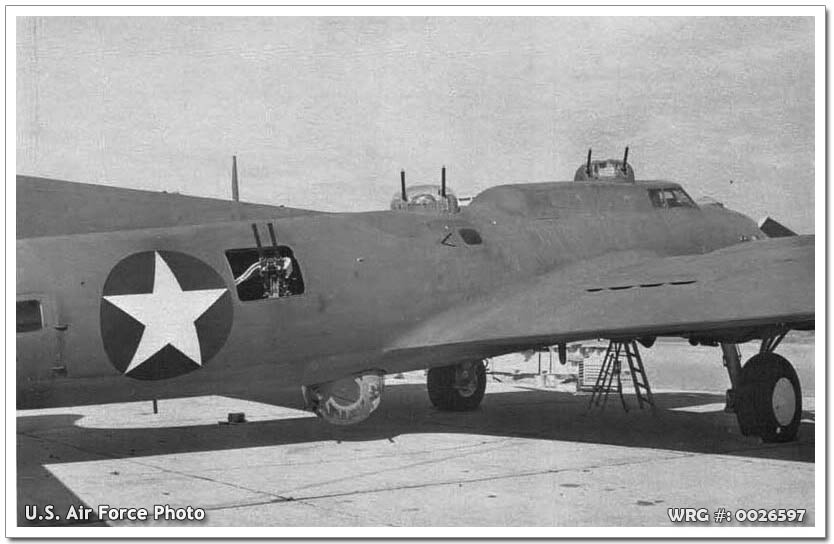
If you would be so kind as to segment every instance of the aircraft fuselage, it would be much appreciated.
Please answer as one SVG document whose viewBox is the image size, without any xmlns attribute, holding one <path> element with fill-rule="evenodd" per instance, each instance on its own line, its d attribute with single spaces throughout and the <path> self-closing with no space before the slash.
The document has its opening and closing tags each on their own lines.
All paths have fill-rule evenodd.
<svg viewBox="0 0 834 544">
<path fill-rule="evenodd" d="M 702 253 L 764 236 L 751 219 L 719 206 L 656 207 L 648 192 L 680 187 L 669 182 L 608 183 L 574 182 L 499 186 L 483 192 L 456 215 L 391 211 L 274 218 L 277 245 L 290 250 L 303 283 L 303 292 L 244 301 L 235 280 L 242 280 L 229 255 L 255 255 L 254 224 L 268 249 L 267 221 L 257 220 L 26 239 L 17 241 L 17 301 L 36 300 L 41 304 L 42 328 L 17 333 L 18 406 L 102 402 L 102 390 L 118 401 L 206 391 L 221 392 L 235 384 L 264 380 L 280 386 L 320 383 L 369 369 L 396 372 L 449 364 L 438 360 L 399 360 L 387 350 L 423 320 L 455 305 L 486 296 L 521 280 L 562 268 L 566 274 L 582 273 L 579 263 L 641 255 L 669 256 Z M 190 371 L 167 379 L 136 379 L 142 362 L 133 359 L 137 337 L 150 330 L 120 297 L 151 292 L 150 278 L 134 279 L 132 269 L 162 258 L 183 292 L 190 292 L 185 276 L 193 264 L 189 256 L 220 276 L 216 283 L 196 290 L 218 297 L 209 320 L 194 325 L 204 359 Z M 130 292 L 129 282 L 147 283 L 145 290 Z M 121 319 L 134 331 L 118 337 Z M 186 340 L 168 346 L 187 353 Z M 165 331 L 159 329 L 156 341 L 163 346 Z M 139 365 L 126 372 L 127 363 Z"/>
</svg>

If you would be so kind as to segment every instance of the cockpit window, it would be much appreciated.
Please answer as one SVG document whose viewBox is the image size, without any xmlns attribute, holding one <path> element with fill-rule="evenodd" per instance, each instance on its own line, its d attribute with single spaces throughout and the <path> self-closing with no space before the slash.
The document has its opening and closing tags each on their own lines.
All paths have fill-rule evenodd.
<svg viewBox="0 0 834 544">
<path fill-rule="evenodd" d="M 650 189 L 648 193 L 653 206 L 657 208 L 676 208 L 680 207 L 689 208 L 695 208 L 697 207 L 690 197 L 682 189 L 674 188 L 666 189 Z"/>
<path fill-rule="evenodd" d="M 249 301 L 298 295 L 304 293 L 304 282 L 299 264 L 293 254 L 292 249 L 287 246 L 265 247 L 260 254 L 258 248 L 234 249 L 226 251 L 226 256 L 233 274 L 238 296 L 241 301 Z"/>
<path fill-rule="evenodd" d="M 664 190 L 667 207 L 685 207 L 694 208 L 695 204 L 687 194 L 681 189 Z"/>
</svg>

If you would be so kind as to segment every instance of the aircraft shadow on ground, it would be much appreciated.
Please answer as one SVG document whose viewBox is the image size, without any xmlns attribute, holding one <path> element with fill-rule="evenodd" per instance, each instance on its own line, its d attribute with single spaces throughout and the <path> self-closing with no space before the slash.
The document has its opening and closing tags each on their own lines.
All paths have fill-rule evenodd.
<svg viewBox="0 0 834 544">
<path fill-rule="evenodd" d="M 638 409 L 634 396 L 626 396 L 630 409 L 625 413 L 616 394 L 610 396 L 604 409 L 588 410 L 589 396 L 536 389 L 488 394 L 478 410 L 466 413 L 441 412 L 430 406 L 423 384 L 405 384 L 388 387 L 381 407 L 369 420 L 354 426 L 334 426 L 312 417 L 273 420 L 234 425 L 203 425 L 179 427 L 93 429 L 70 424 L 81 416 L 70 414 L 18 417 L 18 434 L 41 437 L 47 442 L 52 432 L 60 433 L 63 458 L 45 460 L 49 462 L 68 462 L 277 445 L 323 441 L 345 442 L 393 439 L 400 435 L 419 433 L 464 433 L 675 450 L 685 452 L 744 456 L 810 462 L 814 462 L 814 423 L 802 423 L 798 441 L 786 444 L 762 444 L 757 438 L 741 436 L 734 415 L 718 411 L 699 413 L 669 410 L 673 408 L 723 403 L 723 395 L 692 393 L 655 393 L 658 410 Z M 300 402 L 293 400 L 279 405 L 300 408 Z M 267 401 L 257 396 L 247 396 L 246 400 Z M 803 419 L 813 419 L 813 413 L 805 412 Z"/>
<path fill-rule="evenodd" d="M 17 455 L 17 526 L 62 526 L 66 525 L 101 526 L 105 525 L 95 515 L 82 523 L 73 523 L 50 521 L 27 520 L 24 514 L 26 505 L 32 505 L 41 508 L 45 505 L 53 505 L 55 514 L 64 515 L 70 505 L 81 505 L 89 507 L 72 491 L 50 473 L 47 466 L 51 464 L 103 458 L 79 449 L 80 445 L 67 447 L 62 444 L 55 445 L 38 437 L 25 434 L 25 428 L 52 429 L 69 429 L 86 430 L 72 425 L 82 416 L 71 414 L 49 415 L 18 418 Z"/>
<path fill-rule="evenodd" d="M 381 407 L 370 419 L 356 426 L 338 427 L 310 417 L 253 422 L 237 425 L 203 425 L 180 427 L 113 429 L 86 428 L 75 425 L 81 416 L 73 413 L 18 417 L 18 469 L 19 525 L 28 524 L 22 517 L 24 499 L 59 505 L 80 504 L 80 500 L 46 469 L 51 464 L 257 447 L 327 441 L 335 443 L 388 439 L 395 442 L 400 435 L 422 433 L 461 433 L 671 450 L 684 452 L 814 462 L 814 423 L 802 423 L 798 441 L 786 444 L 763 444 L 756 438 L 742 436 L 738 431 L 734 415 L 718 411 L 699 413 L 670 410 L 676 408 L 723 403 L 723 395 L 691 393 L 655 393 L 656 411 L 638 410 L 634 396 L 626 396 L 631 410 L 624 412 L 617 395 L 611 394 L 603 410 L 588 411 L 589 396 L 535 389 L 488 394 L 479 410 L 466 413 L 441 412 L 430 406 L 424 384 L 403 384 L 388 387 Z M 299 409 L 298 390 L 269 391 L 273 403 Z M 268 401 L 264 394 L 238 395 L 247 400 Z M 813 413 L 805 412 L 803 419 L 813 419 Z"/>
</svg>

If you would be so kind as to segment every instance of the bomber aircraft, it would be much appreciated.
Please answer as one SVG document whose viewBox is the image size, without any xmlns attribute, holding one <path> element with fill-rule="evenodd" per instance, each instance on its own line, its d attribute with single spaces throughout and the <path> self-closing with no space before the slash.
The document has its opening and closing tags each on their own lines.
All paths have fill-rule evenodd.
<svg viewBox="0 0 834 544">
<path fill-rule="evenodd" d="M 591 161 L 591 151 L 571 181 L 501 185 L 487 189 L 462 208 L 442 177 L 441 185 L 406 187 L 404 174 L 389 211 L 330 213 L 18 177 L 17 304 L 17 404 L 20 408 L 185 396 L 255 383 L 301 386 L 307 407 L 329 422 L 343 424 L 362 422 L 380 404 L 385 374 L 426 369 L 429 399 L 440 410 L 463 411 L 478 408 L 486 389 L 485 358 L 551 345 L 600 338 L 651 345 L 658 336 L 683 337 L 695 345 L 720 347 L 729 376 L 728 407 L 735 410 L 742 432 L 771 442 L 795 439 L 801 418 L 801 389 L 794 367 L 774 350 L 788 331 L 814 328 L 814 235 L 770 237 L 752 220 L 715 202 L 698 205 L 677 182 L 637 180 L 625 158 Z M 742 366 L 736 344 L 760 339 L 760 351 Z"/>
</svg>

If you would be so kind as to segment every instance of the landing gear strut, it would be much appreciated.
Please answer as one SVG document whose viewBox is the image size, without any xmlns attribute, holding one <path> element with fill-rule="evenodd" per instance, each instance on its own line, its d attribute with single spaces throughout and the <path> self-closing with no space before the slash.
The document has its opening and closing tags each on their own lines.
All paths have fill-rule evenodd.
<svg viewBox="0 0 834 544">
<path fill-rule="evenodd" d="M 762 342 L 760 352 L 749 359 L 742 368 L 738 368 L 738 354 L 734 358 L 731 351 L 738 353 L 734 344 L 722 344 L 725 360 L 733 387 L 731 395 L 728 391 L 728 408 L 732 408 L 736 413 L 740 428 L 744 435 L 760 436 L 764 442 L 787 442 L 795 439 L 800 425 L 802 406 L 801 389 L 797 375 L 791 364 L 784 357 L 772 352 L 785 335 L 784 331 L 766 338 Z"/>
<path fill-rule="evenodd" d="M 741 361 L 741 353 L 736 343 L 721 343 L 724 365 L 727 369 L 732 388 L 726 391 L 726 397 L 725 412 L 735 412 L 736 408 L 735 395 L 740 384 L 742 368 Z"/>
<path fill-rule="evenodd" d="M 433 405 L 442 411 L 470 411 L 478 407 L 484 396 L 486 384 L 486 371 L 483 361 L 471 361 L 462 364 L 428 369 L 427 386 L 429 397 Z"/>
</svg>

